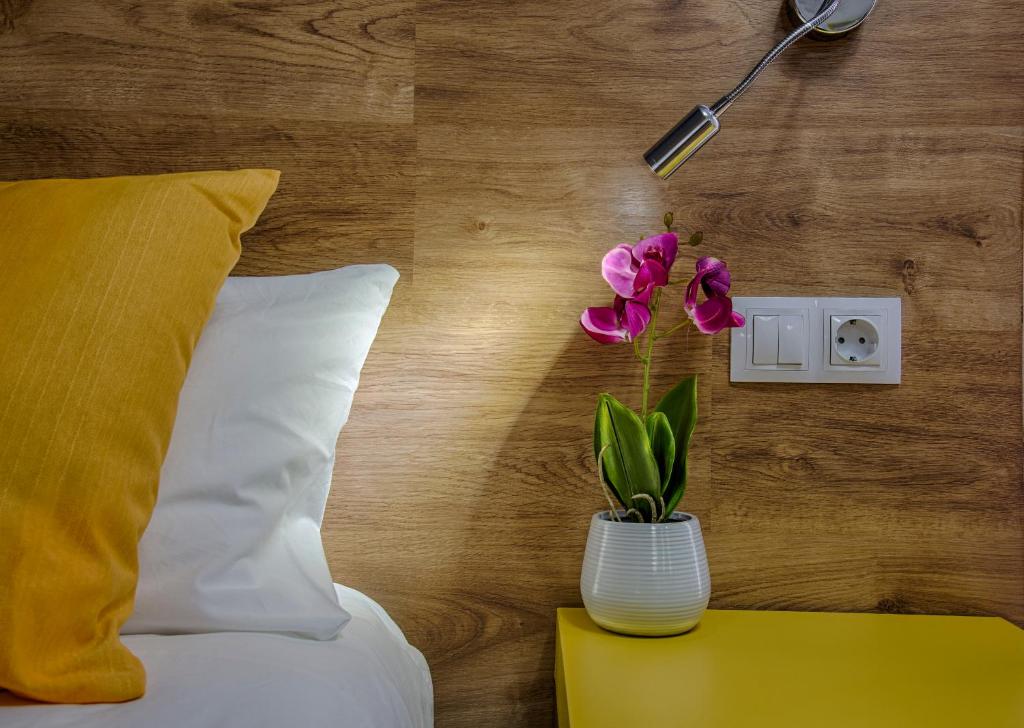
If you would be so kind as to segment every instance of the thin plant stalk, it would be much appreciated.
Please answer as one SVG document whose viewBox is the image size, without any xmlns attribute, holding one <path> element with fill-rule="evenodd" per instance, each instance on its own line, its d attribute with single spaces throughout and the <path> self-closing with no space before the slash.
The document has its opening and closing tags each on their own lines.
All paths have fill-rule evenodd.
<svg viewBox="0 0 1024 728">
<path fill-rule="evenodd" d="M 651 320 L 648 327 L 647 338 L 647 347 L 646 356 L 642 359 L 643 365 L 643 373 L 641 419 L 645 419 L 648 413 L 648 404 L 650 380 L 650 372 L 652 361 L 653 348 L 657 337 L 655 335 L 661 299 L 661 289 L 656 289 L 653 295 L 653 299 L 651 309 Z"/>
<path fill-rule="evenodd" d="M 643 364 L 642 404 L 641 409 L 641 419 L 646 419 L 648 412 L 650 381 L 650 372 L 653 360 L 653 349 L 656 341 L 669 336 L 692 323 L 689 318 L 685 318 L 674 326 L 662 333 L 658 333 L 656 328 L 660 309 L 662 290 L 657 288 L 652 297 L 651 308 L 651 320 L 646 333 L 646 355 L 641 355 L 639 338 L 633 340 L 635 357 Z"/>
</svg>

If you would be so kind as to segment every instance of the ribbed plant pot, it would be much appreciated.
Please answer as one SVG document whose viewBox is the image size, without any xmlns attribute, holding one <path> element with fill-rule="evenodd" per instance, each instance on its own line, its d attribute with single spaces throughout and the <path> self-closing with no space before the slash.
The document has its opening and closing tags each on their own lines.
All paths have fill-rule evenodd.
<svg viewBox="0 0 1024 728">
<path fill-rule="evenodd" d="M 691 514 L 676 512 L 668 522 L 655 524 L 611 521 L 608 511 L 594 515 L 591 522 L 581 576 L 581 589 L 583 601 L 589 615 L 601 627 L 617 633 L 642 636 L 665 636 L 684 633 L 697 625 L 708 605 L 710 594 L 710 575 L 699 520 Z"/>
</svg>

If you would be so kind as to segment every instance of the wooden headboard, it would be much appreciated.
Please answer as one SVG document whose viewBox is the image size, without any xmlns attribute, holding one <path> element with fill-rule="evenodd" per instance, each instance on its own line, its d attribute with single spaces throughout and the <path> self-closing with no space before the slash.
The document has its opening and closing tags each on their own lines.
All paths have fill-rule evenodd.
<svg viewBox="0 0 1024 728">
<path fill-rule="evenodd" d="M 578 576 L 588 516 L 602 506 L 588 448 L 593 396 L 604 388 L 634 399 L 638 385 L 627 351 L 598 348 L 577 330 L 578 312 L 609 297 L 597 274 L 601 254 L 613 244 L 655 230 L 667 209 L 686 230 L 704 229 L 706 251 L 729 260 L 738 294 L 754 295 L 900 295 L 904 302 L 904 384 L 899 387 L 730 386 L 727 341 L 692 337 L 657 371 L 657 390 L 692 370 L 702 374 L 700 421 L 686 506 L 705 522 L 716 607 L 999 614 L 1024 623 L 1024 555 L 1021 417 L 1023 17 L 1011 0 L 980 0 L 967 11 L 926 0 L 882 1 L 858 36 L 831 44 L 805 41 L 782 58 L 726 117 L 721 135 L 666 185 L 645 170 L 639 155 L 692 104 L 717 99 L 785 30 L 780 0 L 606 0 L 432 2 L 428 0 L 0 0 L 0 178 L 87 176 L 249 166 L 281 168 L 281 185 L 258 227 L 247 236 L 238 274 L 309 272 L 361 261 L 391 261 L 404 275 L 372 352 L 342 441 L 324 535 L 334 577 L 380 600 L 428 657 L 434 672 L 439 727 L 544 726 L 552 719 L 553 609 L 579 603 Z"/>
</svg>

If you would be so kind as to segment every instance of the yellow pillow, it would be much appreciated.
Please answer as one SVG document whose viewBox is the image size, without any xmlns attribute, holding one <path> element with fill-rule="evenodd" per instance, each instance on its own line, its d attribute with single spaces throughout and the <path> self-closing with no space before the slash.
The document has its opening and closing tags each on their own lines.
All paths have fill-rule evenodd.
<svg viewBox="0 0 1024 728">
<path fill-rule="evenodd" d="M 218 290 L 240 254 L 239 235 L 253 225 L 276 187 L 278 173 L 270 169 L 79 180 L 35 180 L 0 184 L 0 688 L 36 700 L 82 703 L 127 701 L 143 695 L 146 677 L 140 661 L 119 642 L 118 629 L 131 613 L 137 577 L 137 545 L 154 507 L 160 470 L 170 438 L 178 397 L 195 343 L 213 307 Z"/>
</svg>

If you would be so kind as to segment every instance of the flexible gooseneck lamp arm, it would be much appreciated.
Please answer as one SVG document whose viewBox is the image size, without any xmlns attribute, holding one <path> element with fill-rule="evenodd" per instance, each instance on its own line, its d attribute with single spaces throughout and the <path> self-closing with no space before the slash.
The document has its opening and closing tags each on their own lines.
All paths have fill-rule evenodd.
<svg viewBox="0 0 1024 728">
<path fill-rule="evenodd" d="M 817 26 L 827 20 L 838 10 L 841 0 L 825 0 L 818 13 L 792 32 L 763 57 L 760 61 L 734 89 L 725 95 L 711 106 L 699 105 L 658 141 L 643 157 L 654 173 L 663 179 L 667 178 L 714 136 L 720 129 L 719 118 L 729 107 L 781 53 L 810 32 Z"/>
</svg>

